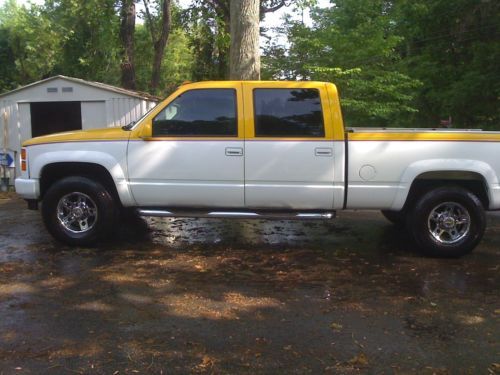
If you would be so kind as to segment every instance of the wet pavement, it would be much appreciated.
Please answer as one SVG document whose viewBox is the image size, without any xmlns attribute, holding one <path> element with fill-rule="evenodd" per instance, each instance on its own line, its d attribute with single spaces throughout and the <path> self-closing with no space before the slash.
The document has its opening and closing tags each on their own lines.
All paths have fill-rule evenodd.
<svg viewBox="0 0 500 375">
<path fill-rule="evenodd" d="M 473 254 L 457 260 L 423 258 L 408 245 L 405 234 L 387 222 L 377 212 L 345 212 L 332 222 L 267 221 L 207 219 L 152 219 L 123 223 L 114 241 L 93 249 L 71 248 L 54 243 L 43 227 L 39 213 L 26 210 L 23 201 L 2 196 L 0 202 L 0 374 L 252 373 L 427 374 L 500 374 L 500 216 L 488 215 L 489 225 L 483 241 Z"/>
</svg>

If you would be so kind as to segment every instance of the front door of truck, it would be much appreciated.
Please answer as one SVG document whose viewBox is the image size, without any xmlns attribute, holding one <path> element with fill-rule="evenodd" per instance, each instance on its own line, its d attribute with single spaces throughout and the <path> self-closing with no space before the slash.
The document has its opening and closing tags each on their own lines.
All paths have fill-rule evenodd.
<svg viewBox="0 0 500 375">
<path fill-rule="evenodd" d="M 204 83 L 184 86 L 157 108 L 144 120 L 151 129 L 150 136 L 130 140 L 128 151 L 128 169 L 130 187 L 138 206 L 189 207 L 242 207 L 244 203 L 244 170 L 243 111 L 241 107 L 241 85 L 228 82 L 219 82 L 215 88 L 213 84 Z"/>
<path fill-rule="evenodd" d="M 248 208 L 315 209 L 329 210 L 333 208 L 334 190 L 334 144 L 333 129 L 328 102 L 328 97 L 325 85 L 302 82 L 274 83 L 244 83 L 245 111 L 252 111 L 244 116 L 251 122 L 246 124 L 245 167 L 245 201 Z"/>
</svg>

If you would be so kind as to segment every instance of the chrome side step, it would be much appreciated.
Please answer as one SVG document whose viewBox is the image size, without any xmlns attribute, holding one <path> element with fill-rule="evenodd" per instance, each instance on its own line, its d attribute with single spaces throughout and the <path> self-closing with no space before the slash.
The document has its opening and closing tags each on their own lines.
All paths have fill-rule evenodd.
<svg viewBox="0 0 500 375">
<path fill-rule="evenodd" d="M 160 217 L 171 217 L 208 218 L 227 218 L 250 219 L 262 219 L 285 220 L 327 220 L 335 218 L 335 211 L 315 212 L 290 212 L 282 211 L 274 212 L 270 211 L 254 212 L 220 211 L 171 211 L 159 209 L 137 209 L 137 213 L 141 216 Z"/>
</svg>

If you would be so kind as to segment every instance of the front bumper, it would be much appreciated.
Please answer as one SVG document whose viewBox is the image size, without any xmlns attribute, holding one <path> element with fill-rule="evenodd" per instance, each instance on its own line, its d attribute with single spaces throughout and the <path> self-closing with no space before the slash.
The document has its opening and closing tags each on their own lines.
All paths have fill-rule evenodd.
<svg viewBox="0 0 500 375">
<path fill-rule="evenodd" d="M 36 200 L 40 198 L 40 193 L 39 180 L 35 179 L 31 179 L 17 178 L 15 181 L 15 187 L 16 193 L 25 199 L 32 200 Z"/>
</svg>

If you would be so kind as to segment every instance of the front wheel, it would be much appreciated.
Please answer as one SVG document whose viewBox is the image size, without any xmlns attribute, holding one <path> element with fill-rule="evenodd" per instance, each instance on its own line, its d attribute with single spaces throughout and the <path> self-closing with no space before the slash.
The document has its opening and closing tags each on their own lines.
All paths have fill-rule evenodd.
<svg viewBox="0 0 500 375">
<path fill-rule="evenodd" d="M 480 241 L 484 233 L 486 222 L 485 212 L 481 202 L 476 195 L 469 191 L 459 187 L 442 187 L 430 191 L 423 195 L 416 203 L 413 209 L 407 215 L 407 229 L 414 239 L 417 245 L 423 253 L 433 256 L 444 257 L 459 257 L 472 251 Z"/>
<path fill-rule="evenodd" d="M 102 185 L 85 177 L 74 176 L 61 179 L 52 185 L 44 196 L 42 204 L 42 216 L 46 227 L 53 237 L 62 242 L 71 245 L 84 246 L 91 245 L 109 235 L 112 229 L 116 214 L 115 205 L 112 197 Z"/>
</svg>

